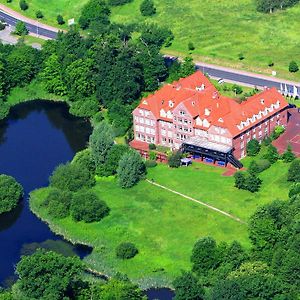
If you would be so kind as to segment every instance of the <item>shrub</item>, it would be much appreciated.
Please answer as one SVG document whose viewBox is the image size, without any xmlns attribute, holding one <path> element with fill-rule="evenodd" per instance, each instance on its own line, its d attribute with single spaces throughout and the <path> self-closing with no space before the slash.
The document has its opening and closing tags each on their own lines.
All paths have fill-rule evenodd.
<svg viewBox="0 0 300 300">
<path fill-rule="evenodd" d="M 273 67 L 274 65 L 274 64 L 273 60 L 269 60 L 268 65 L 269 67 Z"/>
<path fill-rule="evenodd" d="M 65 22 L 62 15 L 57 15 L 57 22 L 60 26 L 61 25 L 65 24 Z"/>
<path fill-rule="evenodd" d="M 296 182 L 300 182 L 300 159 L 295 159 L 291 164 L 288 171 L 288 176 L 287 180 L 289 181 Z"/>
<path fill-rule="evenodd" d="M 247 151 L 247 155 L 250 156 L 256 156 L 259 152 L 261 147 L 259 143 L 256 139 L 254 139 L 250 140 L 247 144 L 246 151 Z"/>
<path fill-rule="evenodd" d="M 243 93 L 243 91 L 242 87 L 236 84 L 235 83 L 232 87 L 232 91 L 236 93 L 238 95 Z"/>
<path fill-rule="evenodd" d="M 288 145 L 287 150 L 282 154 L 282 158 L 286 164 L 287 163 L 292 162 L 294 159 L 295 161 L 296 156 L 295 155 L 292 151 L 291 145 Z"/>
<path fill-rule="evenodd" d="M 239 189 L 245 189 L 246 185 L 245 183 L 246 181 L 246 177 L 244 172 L 239 171 L 234 174 L 235 183 L 235 187 Z"/>
<path fill-rule="evenodd" d="M 249 174 L 253 175 L 257 175 L 259 172 L 259 167 L 256 161 L 252 160 L 254 161 L 251 161 L 251 162 L 248 169 Z"/>
<path fill-rule="evenodd" d="M 88 148 L 81 151 L 77 152 L 74 158 L 72 163 L 73 163 L 79 166 L 83 169 L 85 168 L 89 170 L 91 176 L 93 176 L 95 173 L 95 164 L 91 156 L 91 152 L 89 148 Z"/>
<path fill-rule="evenodd" d="M 0 214 L 7 212 L 11 210 L 17 206 L 18 202 L 21 198 L 23 195 L 23 189 L 21 185 L 12 177 L 7 175 L 1 174 L 0 177 Z"/>
<path fill-rule="evenodd" d="M 129 188 L 133 186 L 138 183 L 139 180 L 143 178 L 146 172 L 146 169 L 145 164 L 142 159 L 140 155 L 135 151 L 131 151 L 129 152 L 124 154 L 119 162 L 119 165 L 117 170 L 118 180 L 119 185 L 123 188 Z"/>
<path fill-rule="evenodd" d="M 16 24 L 14 33 L 17 35 L 22 36 L 23 36 L 28 34 L 28 30 L 24 22 L 20 21 L 19 20 Z"/>
<path fill-rule="evenodd" d="M 268 137 L 268 136 L 264 138 L 262 142 L 263 145 L 265 146 L 269 146 L 270 145 L 272 141 L 271 137 Z"/>
<path fill-rule="evenodd" d="M 6 0 L 7 3 L 11 3 L 13 1 L 11 0 Z"/>
<path fill-rule="evenodd" d="M 299 70 L 298 64 L 294 61 L 291 61 L 289 65 L 289 72 L 295 73 L 296 72 Z"/>
<path fill-rule="evenodd" d="M 72 114 L 79 117 L 91 117 L 96 114 L 99 110 L 99 105 L 97 101 L 94 97 L 89 97 L 91 98 L 84 98 L 73 102 L 69 110 L 71 114 Z"/>
<path fill-rule="evenodd" d="M 149 154 L 149 159 L 152 160 L 156 160 L 156 152 L 152 151 L 150 151 Z"/>
<path fill-rule="evenodd" d="M 264 156 L 265 159 L 270 160 L 268 161 L 272 164 L 274 163 L 279 159 L 279 155 L 276 147 L 271 144 L 270 144 L 267 149 L 267 151 L 265 155 Z"/>
<path fill-rule="evenodd" d="M 168 163 L 171 168 L 176 168 L 180 167 L 181 163 L 182 153 L 180 151 L 176 151 L 171 154 L 171 156 L 169 156 Z"/>
<path fill-rule="evenodd" d="M 22 11 L 23 10 L 24 11 L 28 9 L 29 7 L 26 1 L 24 0 L 20 0 L 19 5 Z"/>
<path fill-rule="evenodd" d="M 55 218 L 64 218 L 68 216 L 72 199 L 72 193 L 68 191 L 64 191 L 57 189 L 52 189 L 49 193 L 45 200 L 44 204 L 48 207 L 49 214 Z"/>
<path fill-rule="evenodd" d="M 145 163 L 146 168 L 152 168 L 157 166 L 157 162 L 154 160 L 147 160 Z"/>
<path fill-rule="evenodd" d="M 284 134 L 285 128 L 282 126 L 276 126 L 270 136 L 270 137 L 272 140 L 276 140 L 283 132 Z"/>
<path fill-rule="evenodd" d="M 4 30 L 6 27 L 6 25 L 0 21 L 0 31 Z"/>
<path fill-rule="evenodd" d="M 193 43 L 191 42 L 189 42 L 188 45 L 188 50 L 192 51 L 195 50 L 195 47 Z"/>
<path fill-rule="evenodd" d="M 243 53 L 239 53 L 238 56 L 239 60 L 244 60 L 245 58 L 244 54 Z"/>
<path fill-rule="evenodd" d="M 138 250 L 134 244 L 129 242 L 122 242 L 124 243 L 120 243 L 116 249 L 116 254 L 117 258 L 124 259 L 128 259 L 132 258 L 136 255 L 138 254 Z"/>
<path fill-rule="evenodd" d="M 156 150 L 156 145 L 154 144 L 149 144 L 149 150 Z"/>
<path fill-rule="evenodd" d="M 92 187 L 95 183 L 95 179 L 90 173 L 88 169 L 74 163 L 66 163 L 65 165 L 63 164 L 59 165 L 53 172 L 49 180 L 51 186 L 63 190 L 68 190 L 74 192 L 79 190 L 85 187 Z"/>
<path fill-rule="evenodd" d="M 42 18 L 45 16 L 43 15 L 42 11 L 38 10 L 36 13 L 36 17 L 41 19 Z"/>
<path fill-rule="evenodd" d="M 108 215 L 110 210 L 106 203 L 98 198 L 97 195 L 90 191 L 80 191 L 74 195 L 71 205 L 70 210 L 72 218 L 76 221 L 83 221 L 87 223 L 100 221 L 103 218 Z"/>
<path fill-rule="evenodd" d="M 247 190 L 253 193 L 253 192 L 257 192 L 261 186 L 262 180 L 254 175 L 251 175 L 250 173 L 250 175 L 246 177 L 245 185 Z"/>
<path fill-rule="evenodd" d="M 289 193 L 289 198 L 291 198 L 296 195 L 300 194 L 300 182 L 296 182 L 298 183 L 294 183 L 290 188 Z"/>
<path fill-rule="evenodd" d="M 262 172 L 270 167 L 271 165 L 270 161 L 266 159 L 260 159 L 255 163 L 257 163 L 259 171 L 258 171 L 259 173 Z"/>
<path fill-rule="evenodd" d="M 130 151 L 130 148 L 126 145 L 124 145 L 114 144 L 110 150 L 107 156 L 107 158 L 101 169 L 102 170 L 98 169 L 102 175 L 103 176 L 109 176 L 114 175 L 117 173 L 117 169 L 119 164 L 119 162 L 124 154 Z"/>
<path fill-rule="evenodd" d="M 151 16 L 155 14 L 156 13 L 156 9 L 154 5 L 154 2 L 151 0 L 143 0 L 143 1 L 140 6 L 140 11 L 143 16 Z"/>
</svg>

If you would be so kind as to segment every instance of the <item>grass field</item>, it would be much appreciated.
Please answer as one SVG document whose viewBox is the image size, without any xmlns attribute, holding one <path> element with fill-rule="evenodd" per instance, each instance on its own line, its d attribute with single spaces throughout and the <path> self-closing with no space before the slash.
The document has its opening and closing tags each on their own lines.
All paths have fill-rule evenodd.
<svg viewBox="0 0 300 300">
<path fill-rule="evenodd" d="M 10 4 L 5 0 L 1 0 L 0 2 L 10 8 L 28 17 L 35 19 L 39 21 L 59 28 L 63 28 L 63 29 L 67 28 L 67 21 L 73 18 L 78 21 L 81 11 L 81 10 L 84 5 L 89 0 L 73 0 L 75 1 L 67 0 L 47 0 L 49 1 L 41 0 L 27 0 L 29 7 L 26 11 L 21 11 L 19 4 L 19 0 L 13 0 Z M 58 24 L 56 19 L 58 14 L 62 15 L 66 23 L 66 24 L 62 26 Z M 36 12 L 39 10 L 43 12 L 44 18 L 40 19 L 36 19 Z"/>
<path fill-rule="evenodd" d="M 118 187 L 114 179 L 98 179 L 95 189 L 96 193 L 105 200 L 111 209 L 110 215 L 98 223 L 87 224 L 81 223 L 76 224 L 69 218 L 61 220 L 50 219 L 45 208 L 39 206 L 49 190 L 43 189 L 32 192 L 30 202 L 31 208 L 44 220 L 48 221 L 52 230 L 63 235 L 68 239 L 93 246 L 94 250 L 85 260 L 91 268 L 107 274 L 113 274 L 116 270 L 128 274 L 130 278 L 139 283 L 144 287 L 148 287 L 153 284 L 168 285 L 173 278 L 180 273 L 180 269 L 190 269 L 189 259 L 193 245 L 198 238 L 205 236 L 212 236 L 218 241 L 231 241 L 235 239 L 241 242 L 244 246 L 249 247 L 249 241 L 247 235 L 247 226 L 218 213 L 144 181 L 131 189 L 123 190 Z M 171 169 L 164 165 L 160 165 L 153 169 L 149 169 L 148 178 L 164 185 L 208 203 L 233 214 L 246 221 L 258 205 L 265 203 L 277 198 L 287 199 L 288 184 L 285 179 L 288 166 L 279 161 L 260 176 L 264 181 L 261 191 L 255 194 L 245 191 L 238 190 L 233 187 L 233 177 L 222 177 L 223 169 L 196 163 L 191 167 L 187 168 Z M 136 243 L 140 253 L 133 259 L 126 261 L 116 259 L 114 249 L 122 241 L 130 241 Z"/>
</svg>

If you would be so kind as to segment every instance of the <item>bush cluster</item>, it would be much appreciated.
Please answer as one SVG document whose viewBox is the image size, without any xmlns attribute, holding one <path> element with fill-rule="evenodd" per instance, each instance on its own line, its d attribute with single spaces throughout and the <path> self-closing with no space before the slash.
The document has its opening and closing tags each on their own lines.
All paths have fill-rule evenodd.
<svg viewBox="0 0 300 300">
<path fill-rule="evenodd" d="M 176 168 L 180 167 L 181 163 L 182 153 L 179 151 L 175 151 L 177 152 L 174 152 L 169 156 L 168 163 L 171 168 Z"/>
<path fill-rule="evenodd" d="M 138 250 L 134 244 L 129 242 L 122 242 L 124 243 L 120 243 L 116 249 L 116 256 L 121 259 L 128 259 L 133 258 L 137 253 L 138 255 Z"/>
<path fill-rule="evenodd" d="M 153 0 L 143 0 L 140 6 L 140 11 L 143 16 L 151 16 L 155 14 L 156 12 L 156 8 L 155 8 Z"/>
<path fill-rule="evenodd" d="M 76 154 L 73 160 L 73 162 L 58 166 L 54 171 L 50 178 L 50 187 L 52 188 L 49 193 L 43 204 L 48 208 L 49 214 L 55 218 L 64 218 L 70 215 L 76 221 L 83 221 L 87 223 L 99 221 L 107 215 L 109 214 L 109 208 L 103 200 L 99 199 L 97 195 L 87 189 L 92 187 L 95 183 L 94 175 L 95 171 L 95 165 L 93 159 L 92 161 L 90 150 L 86 149 Z"/>
</svg>

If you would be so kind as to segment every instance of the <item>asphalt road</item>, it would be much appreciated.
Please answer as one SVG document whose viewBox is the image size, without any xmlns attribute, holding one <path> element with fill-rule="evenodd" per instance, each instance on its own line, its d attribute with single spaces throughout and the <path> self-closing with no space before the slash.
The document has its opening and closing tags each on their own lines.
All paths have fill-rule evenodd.
<svg viewBox="0 0 300 300">
<path fill-rule="evenodd" d="M 196 66 L 196 68 L 203 72 L 208 74 L 212 77 L 221 79 L 222 78 L 229 81 L 263 88 L 264 87 L 275 87 L 280 90 L 284 93 L 291 95 L 295 93 L 300 97 L 300 83 L 296 85 L 289 84 L 284 81 L 280 82 L 274 81 L 270 78 L 270 79 L 261 78 L 257 77 L 252 77 L 251 75 L 247 75 L 238 73 L 235 73 L 231 71 L 222 70 L 211 67 L 204 66 L 198 63 Z"/>
<path fill-rule="evenodd" d="M 25 22 L 24 22 L 29 32 L 42 36 L 46 37 L 50 39 L 55 39 L 57 36 L 57 32 L 52 31 L 47 29 L 42 28 L 36 25 Z M 14 17 L 11 16 L 2 11 L 0 11 L 0 20 L 4 20 L 5 22 L 11 26 L 15 26 L 16 24 L 19 20 Z"/>
<path fill-rule="evenodd" d="M 242 73 L 237 70 L 226 69 L 216 66 L 207 66 L 206 64 L 196 63 L 196 68 L 207 74 L 212 77 L 219 79 L 224 79 L 224 81 L 233 82 L 246 85 L 254 86 L 259 88 L 270 87 L 276 87 L 283 94 L 291 96 L 298 96 L 300 99 L 300 83 L 295 84 L 291 84 L 290 82 L 282 80 L 280 83 L 278 80 L 272 80 L 272 77 L 266 79 L 265 77 L 257 75 L 246 74 Z M 48 29 L 42 28 L 32 23 L 25 22 L 27 29 L 32 33 L 49 38 L 50 39 L 55 39 L 57 36 L 57 32 L 52 31 Z M 14 26 L 18 21 L 18 19 L 0 10 L 0 20 L 5 20 L 9 25 Z M 164 57 L 171 62 L 174 57 L 169 56 Z"/>
</svg>

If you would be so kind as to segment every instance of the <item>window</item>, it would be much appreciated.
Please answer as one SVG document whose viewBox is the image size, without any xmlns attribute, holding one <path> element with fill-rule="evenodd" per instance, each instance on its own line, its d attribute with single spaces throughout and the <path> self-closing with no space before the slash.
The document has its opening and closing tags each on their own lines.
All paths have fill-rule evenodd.
<svg viewBox="0 0 300 300">
<path fill-rule="evenodd" d="M 140 119 L 140 123 L 142 123 L 143 125 L 144 121 L 144 118 L 141 117 Z"/>
<path fill-rule="evenodd" d="M 259 131 L 259 137 L 263 136 L 262 135 L 262 131 Z"/>
<path fill-rule="evenodd" d="M 241 142 L 241 149 L 245 148 L 244 147 L 244 142 L 245 141 Z"/>
<path fill-rule="evenodd" d="M 164 137 L 166 135 L 166 131 L 167 130 L 163 129 L 162 128 L 161 133 Z"/>
<path fill-rule="evenodd" d="M 180 115 L 184 116 L 185 114 L 185 112 L 184 111 L 180 111 Z"/>
</svg>

